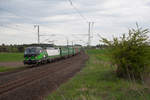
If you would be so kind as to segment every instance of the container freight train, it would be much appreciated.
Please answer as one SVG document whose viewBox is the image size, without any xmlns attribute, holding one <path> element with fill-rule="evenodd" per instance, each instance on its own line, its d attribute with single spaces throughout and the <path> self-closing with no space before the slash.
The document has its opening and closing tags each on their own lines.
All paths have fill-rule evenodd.
<svg viewBox="0 0 150 100">
<path fill-rule="evenodd" d="M 53 48 L 47 47 L 49 48 L 44 49 L 40 47 L 29 47 L 25 49 L 24 56 L 24 64 L 31 65 L 37 65 L 51 62 L 56 60 L 70 57 L 75 55 L 79 53 L 80 53 L 81 49 L 80 51 L 80 48 L 70 48 L 72 47 L 66 48 Z"/>
</svg>

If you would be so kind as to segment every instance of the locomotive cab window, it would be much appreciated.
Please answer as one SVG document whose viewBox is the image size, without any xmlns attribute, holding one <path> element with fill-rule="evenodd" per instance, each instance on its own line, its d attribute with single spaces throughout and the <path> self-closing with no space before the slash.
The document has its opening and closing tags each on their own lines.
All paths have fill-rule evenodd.
<svg viewBox="0 0 150 100">
<path fill-rule="evenodd" d="M 42 52 L 42 49 L 41 48 L 37 48 L 31 47 L 33 48 L 29 47 L 31 48 L 27 48 L 24 53 L 25 54 L 38 54 Z"/>
</svg>

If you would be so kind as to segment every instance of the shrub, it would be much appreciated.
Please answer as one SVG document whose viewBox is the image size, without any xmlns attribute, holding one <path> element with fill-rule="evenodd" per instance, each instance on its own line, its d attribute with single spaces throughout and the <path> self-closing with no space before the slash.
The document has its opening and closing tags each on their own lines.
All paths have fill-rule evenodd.
<svg viewBox="0 0 150 100">
<path fill-rule="evenodd" d="M 129 29 L 128 35 L 124 34 L 123 33 L 122 37 L 118 38 L 114 37 L 112 41 L 110 41 L 105 38 L 102 38 L 101 36 L 101 41 L 109 46 L 111 50 L 110 54 L 112 59 L 112 63 L 116 65 L 117 67 L 117 68 L 116 72 L 118 76 L 125 77 L 136 78 L 141 79 L 141 75 L 142 75 L 146 74 L 149 70 L 149 64 L 150 52 L 148 43 L 148 38 L 147 33 L 149 33 L 149 30 L 147 29 L 143 29 L 138 27 L 138 25 L 137 24 L 137 29 Z"/>
</svg>

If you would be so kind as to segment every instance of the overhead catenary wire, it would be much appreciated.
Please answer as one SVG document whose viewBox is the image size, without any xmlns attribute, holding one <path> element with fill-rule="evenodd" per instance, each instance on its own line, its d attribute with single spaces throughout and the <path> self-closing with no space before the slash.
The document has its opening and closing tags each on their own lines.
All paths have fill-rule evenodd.
<svg viewBox="0 0 150 100">
<path fill-rule="evenodd" d="M 85 15 L 81 12 L 80 11 L 73 3 L 72 0 L 68 0 L 70 4 L 73 8 L 80 16 L 86 23 L 89 23 L 88 17 L 87 16 L 83 16 Z M 18 18 L 23 18 L 29 20 L 29 19 L 33 20 L 31 18 L 20 15 L 18 15 L 18 14 L 6 9 L 4 9 L 5 11 L 10 13 L 16 16 L 18 16 Z M 12 28 L 13 29 L 19 31 L 25 31 L 23 30 Z M 47 36 L 45 35 L 39 35 L 42 36 Z M 6 25 L 6 27 L 7 27 L 7 26 Z M 86 36 L 86 35 L 85 34 L 85 36 Z M 87 36 L 88 36 L 88 35 L 87 34 Z"/>
<path fill-rule="evenodd" d="M 89 22 L 87 18 L 75 7 L 72 1 L 73 0 L 68 0 L 68 1 L 75 11 L 79 14 L 82 19 L 86 21 L 87 24 Z"/>
<path fill-rule="evenodd" d="M 23 18 L 28 20 L 33 21 L 33 19 L 22 15 L 19 15 L 7 9 L 1 8 L 0 9 L 2 10 L 16 16 L 20 18 Z"/>
<path fill-rule="evenodd" d="M 32 31 L 29 31 L 21 29 L 15 27 L 9 26 L 4 26 L 0 25 L 0 27 L 6 28 L 10 28 L 10 29 L 18 31 L 27 32 L 28 33 Z"/>
<path fill-rule="evenodd" d="M 0 8 L 2 9 L 2 10 L 6 12 L 16 16 L 16 17 L 25 19 L 30 21 L 34 21 L 33 22 L 35 21 L 31 18 L 21 15 L 19 15 L 7 9 Z M 31 32 L 23 29 L 20 29 L 16 28 L 20 25 L 14 25 L 17 27 L 11 27 L 7 25 L 8 26 L 0 25 L 0 27 L 9 28 L 13 29 L 14 30 L 26 32 Z"/>
<path fill-rule="evenodd" d="M 91 38 L 93 38 L 93 29 L 94 29 L 94 22 L 92 21 L 87 20 L 87 17 L 84 16 L 83 14 L 76 8 L 76 6 L 74 6 L 73 2 L 72 2 L 72 0 L 68 0 L 70 4 L 73 8 L 81 16 L 81 18 L 86 21 L 86 23 L 88 23 L 89 24 L 89 29 L 88 29 L 88 44 L 90 46 L 90 43 L 91 43 Z M 92 31 L 92 34 L 91 34 Z M 91 36 L 92 35 L 92 36 Z"/>
</svg>

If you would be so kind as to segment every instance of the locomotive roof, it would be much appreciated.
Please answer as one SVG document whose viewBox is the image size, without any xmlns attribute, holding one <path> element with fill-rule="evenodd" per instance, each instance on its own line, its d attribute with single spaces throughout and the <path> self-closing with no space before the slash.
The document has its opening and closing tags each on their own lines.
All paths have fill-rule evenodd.
<svg viewBox="0 0 150 100">
<path fill-rule="evenodd" d="M 40 49 L 44 49 L 41 47 L 28 47 L 25 49 L 32 49 L 30 48 Z"/>
</svg>

